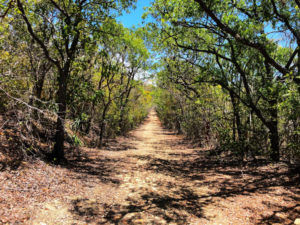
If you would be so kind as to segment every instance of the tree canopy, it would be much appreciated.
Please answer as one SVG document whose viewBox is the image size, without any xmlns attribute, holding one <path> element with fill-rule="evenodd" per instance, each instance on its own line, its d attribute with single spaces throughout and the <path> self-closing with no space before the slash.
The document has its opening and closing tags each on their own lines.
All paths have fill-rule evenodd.
<svg viewBox="0 0 300 225">
<path fill-rule="evenodd" d="M 21 119 L 26 121 L 28 133 L 33 133 L 36 126 L 33 120 L 52 119 L 52 138 L 48 139 L 51 151 L 51 159 L 64 159 L 64 143 L 69 134 L 67 130 L 71 127 L 74 132 L 69 138 L 78 142 L 81 136 L 92 136 L 94 146 L 103 146 L 105 140 L 126 133 L 145 118 L 149 109 L 154 105 L 163 123 L 168 127 L 183 133 L 189 138 L 244 157 L 264 155 L 277 162 L 281 156 L 293 157 L 299 154 L 299 124 L 300 62 L 299 1 L 253 0 L 249 1 L 235 0 L 215 1 L 197 0 L 192 1 L 154 0 L 143 16 L 151 19 L 144 27 L 128 29 L 115 19 L 124 12 L 128 12 L 135 7 L 136 0 L 105 1 L 95 0 L 60 1 L 54 0 L 29 1 L 15 0 L 2 0 L 0 9 L 1 93 L 1 111 L 9 111 L 24 110 L 28 113 Z M 149 73 L 153 80 L 147 84 L 142 78 Z"/>
</svg>

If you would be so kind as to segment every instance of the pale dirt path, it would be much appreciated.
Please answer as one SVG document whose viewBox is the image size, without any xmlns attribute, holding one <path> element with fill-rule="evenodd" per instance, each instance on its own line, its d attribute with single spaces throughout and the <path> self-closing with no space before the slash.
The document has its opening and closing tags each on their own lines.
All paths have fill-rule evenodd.
<svg viewBox="0 0 300 225">
<path fill-rule="evenodd" d="M 264 178 L 265 167 L 260 168 L 261 175 L 256 174 L 251 171 L 243 170 L 238 166 L 219 165 L 216 161 L 207 160 L 207 153 L 205 149 L 189 148 L 182 138 L 163 129 L 155 113 L 151 112 L 146 121 L 137 129 L 132 132 L 130 138 L 119 138 L 119 144 L 112 145 L 111 150 L 83 149 L 86 154 L 70 168 L 61 168 L 61 174 L 68 184 L 63 193 L 58 193 L 56 200 L 50 199 L 32 207 L 32 215 L 28 224 L 160 224 L 264 224 L 266 219 L 273 219 L 274 223 L 289 224 L 300 211 L 297 207 L 297 190 L 293 187 L 283 188 L 272 183 L 273 176 Z"/>
</svg>

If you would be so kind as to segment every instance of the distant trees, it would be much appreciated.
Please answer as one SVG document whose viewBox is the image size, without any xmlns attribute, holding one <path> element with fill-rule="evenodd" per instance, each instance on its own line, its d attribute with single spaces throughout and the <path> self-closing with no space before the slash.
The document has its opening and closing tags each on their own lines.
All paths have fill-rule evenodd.
<svg viewBox="0 0 300 225">
<path fill-rule="evenodd" d="M 299 6 L 297 1 L 284 2 L 280 1 L 211 1 L 194 0 L 194 2 L 188 1 L 156 0 L 149 12 L 157 21 L 148 28 L 157 35 L 153 45 L 156 49 L 164 52 L 166 59 L 163 65 L 165 76 L 175 84 L 175 88 L 189 91 L 181 91 L 189 100 L 193 92 L 194 102 L 203 99 L 201 95 L 203 83 L 222 87 L 223 93 L 228 94 L 228 100 L 231 104 L 232 115 L 231 120 L 231 136 L 234 144 L 237 140 L 242 146 L 242 155 L 255 141 L 250 139 L 260 136 L 261 126 L 267 127 L 271 150 L 270 155 L 275 162 L 279 160 L 281 143 L 289 141 L 281 139 L 285 134 L 279 132 L 284 128 L 279 124 L 286 123 L 298 124 L 292 128 L 297 140 L 295 144 L 299 146 L 299 55 L 299 13 Z M 282 115 L 281 106 L 286 104 L 291 95 L 298 103 L 293 102 L 296 110 L 291 114 L 296 114 L 298 119 L 294 120 L 280 117 Z M 272 35 L 277 38 L 286 37 L 282 40 L 271 39 Z M 159 40 L 164 40 L 161 44 Z M 179 68 L 189 68 L 185 70 Z M 287 94 L 288 89 L 291 93 Z"/>
</svg>

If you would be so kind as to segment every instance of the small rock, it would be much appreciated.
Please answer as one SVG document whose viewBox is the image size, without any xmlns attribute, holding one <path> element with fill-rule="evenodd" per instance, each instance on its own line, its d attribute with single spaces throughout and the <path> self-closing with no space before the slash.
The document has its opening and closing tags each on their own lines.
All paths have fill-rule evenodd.
<svg viewBox="0 0 300 225">
<path fill-rule="evenodd" d="M 137 213 L 130 213 L 126 214 L 120 222 L 122 223 L 120 224 L 125 223 L 126 224 L 127 222 L 127 225 L 129 221 L 130 222 L 135 218 L 137 217 Z"/>
<path fill-rule="evenodd" d="M 278 217 L 279 218 L 284 219 L 288 216 L 283 213 L 279 213 L 279 212 L 274 215 Z"/>
<path fill-rule="evenodd" d="M 294 222 L 295 225 L 300 225 L 300 218 L 297 218 Z"/>
<path fill-rule="evenodd" d="M 123 215 L 121 214 L 117 214 L 113 216 L 113 220 L 118 221 L 122 218 Z"/>
</svg>

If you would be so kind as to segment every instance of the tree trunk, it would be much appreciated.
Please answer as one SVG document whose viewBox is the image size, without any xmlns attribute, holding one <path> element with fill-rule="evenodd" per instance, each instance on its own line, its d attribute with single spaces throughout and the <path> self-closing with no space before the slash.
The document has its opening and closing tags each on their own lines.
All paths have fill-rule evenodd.
<svg viewBox="0 0 300 225">
<path fill-rule="evenodd" d="M 52 154 L 53 159 L 56 159 L 58 162 L 64 159 L 64 130 L 65 132 L 64 126 L 66 114 L 66 101 L 67 83 L 68 73 L 69 73 L 68 69 L 64 69 L 64 70 L 59 71 L 59 77 L 58 82 L 59 80 L 59 87 L 57 95 L 57 102 L 59 106 L 57 122 L 56 124 L 55 143 L 54 148 Z"/>
<path fill-rule="evenodd" d="M 92 112 L 86 123 L 86 130 L 85 128 L 84 133 L 88 135 L 90 131 L 91 127 L 92 119 Z"/>
<path fill-rule="evenodd" d="M 42 73 L 35 82 L 34 85 L 32 92 L 32 95 L 35 97 L 30 98 L 30 105 L 34 105 L 35 107 L 36 103 L 35 98 L 37 99 L 41 99 L 42 92 L 45 78 L 46 74 L 47 73 Z"/>
<path fill-rule="evenodd" d="M 238 140 L 243 140 L 244 138 L 242 132 L 241 125 L 241 121 L 239 111 L 239 107 L 238 105 L 239 103 L 236 98 L 232 92 L 233 91 L 230 91 L 231 103 L 232 103 L 234 116 L 233 123 L 233 132 L 234 139 L 235 141 L 235 135 L 236 137 L 235 133 L 237 129 L 238 136 Z"/>
<path fill-rule="evenodd" d="M 271 149 L 271 155 L 270 155 L 272 160 L 276 162 L 278 162 L 280 159 L 280 151 L 279 140 L 279 136 L 277 126 L 277 122 L 276 125 L 274 123 L 274 127 L 269 129 L 271 130 L 269 131 L 270 135 Z"/>
<path fill-rule="evenodd" d="M 99 144 L 99 148 L 102 148 L 103 144 L 103 139 L 105 127 L 105 121 L 106 120 L 102 121 L 100 131 Z"/>
<path fill-rule="evenodd" d="M 90 131 L 92 123 L 92 121 L 94 117 L 95 110 L 96 100 L 93 100 L 92 103 L 90 111 L 90 117 L 89 115 L 88 119 L 86 123 L 86 129 L 84 130 L 85 134 L 87 134 L 88 135 Z"/>
<path fill-rule="evenodd" d="M 106 104 L 103 110 L 101 122 L 100 129 L 99 141 L 99 145 L 97 145 L 101 148 L 103 144 L 103 139 L 104 135 L 105 125 L 106 114 L 109 107 L 110 102 L 109 104 L 108 102 L 107 106 Z"/>
<path fill-rule="evenodd" d="M 298 50 L 298 63 L 297 61 L 298 67 L 298 71 L 295 79 L 294 80 L 295 82 L 298 86 L 298 92 L 300 95 L 300 41 L 297 42 Z"/>
<path fill-rule="evenodd" d="M 127 93 L 125 98 L 125 102 L 121 102 L 121 108 L 120 117 L 119 121 L 120 133 L 119 132 L 120 135 L 126 132 L 124 121 L 125 111 L 127 105 L 129 101 L 129 97 L 132 89 L 132 87 L 130 87 Z"/>
<path fill-rule="evenodd" d="M 271 146 L 271 152 L 270 156 L 273 161 L 278 162 L 280 159 L 280 141 L 278 129 L 278 113 L 277 109 L 274 104 L 272 104 L 271 115 L 272 119 L 271 120 L 268 124 L 269 131 L 269 135 Z"/>
<path fill-rule="evenodd" d="M 42 92 L 43 88 L 46 75 L 46 74 L 48 71 L 47 72 L 43 72 L 36 82 L 35 84 L 35 88 L 34 89 L 35 93 L 34 93 L 36 98 L 41 99 Z"/>
<path fill-rule="evenodd" d="M 34 80 L 34 84 L 32 92 L 32 96 L 30 98 L 29 103 L 30 105 L 38 107 L 39 105 L 39 101 L 37 101 L 41 99 L 44 84 L 45 78 L 47 74 L 51 68 L 51 65 L 44 64 L 38 71 L 34 70 L 34 75 L 33 73 Z M 38 117 L 38 112 L 37 110 L 33 110 L 33 118 L 37 119 Z"/>
</svg>

